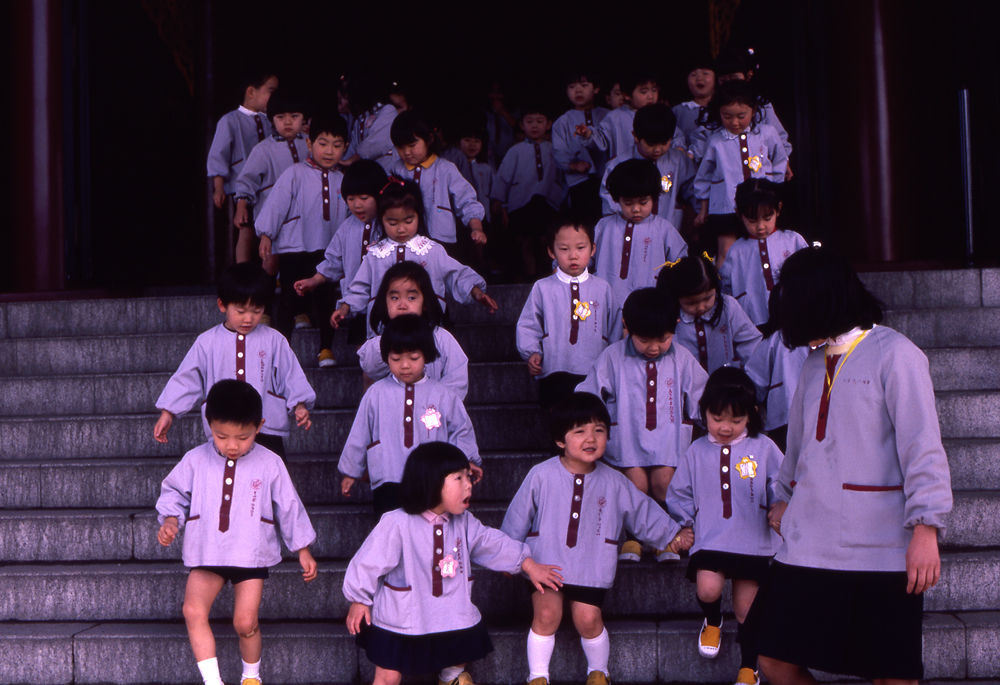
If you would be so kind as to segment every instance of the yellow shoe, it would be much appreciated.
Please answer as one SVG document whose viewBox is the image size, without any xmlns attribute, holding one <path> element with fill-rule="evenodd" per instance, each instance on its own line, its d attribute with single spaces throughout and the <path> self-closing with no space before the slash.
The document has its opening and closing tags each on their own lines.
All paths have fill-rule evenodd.
<svg viewBox="0 0 1000 685">
<path fill-rule="evenodd" d="M 258 678 L 242 678 L 241 681 L 241 685 L 261 685 L 261 680 Z"/>
<path fill-rule="evenodd" d="M 466 671 L 462 671 L 454 680 L 448 682 L 438 679 L 438 685 L 475 685 L 475 684 L 470 674 Z"/>
<path fill-rule="evenodd" d="M 547 679 L 540 677 L 539 678 L 535 678 L 529 681 L 528 681 L 527 685 L 549 685 Z"/>
<path fill-rule="evenodd" d="M 675 561 L 680 560 L 679 554 L 672 552 L 668 549 L 657 550 L 656 559 L 658 562 Z"/>
<path fill-rule="evenodd" d="M 311 326 L 311 322 L 309 316 L 306 314 L 299 314 L 294 316 L 294 329 L 300 329 L 307 328 Z"/>
<path fill-rule="evenodd" d="M 609 680 L 607 674 L 599 670 L 596 670 L 589 673 L 585 682 L 585 685 L 609 685 Z"/>
<path fill-rule="evenodd" d="M 618 559 L 621 561 L 627 561 L 636 562 L 640 561 L 642 549 L 640 543 L 634 540 L 629 540 L 622 544 Z"/>
<path fill-rule="evenodd" d="M 333 352 L 327 348 L 320 349 L 318 356 L 318 366 L 322 368 L 326 368 L 335 366 L 336 362 Z"/>
<path fill-rule="evenodd" d="M 760 685 L 759 675 L 756 671 L 748 667 L 741 667 L 734 685 Z"/>
<path fill-rule="evenodd" d="M 719 653 L 721 645 L 721 626 L 712 626 L 707 624 L 707 619 L 704 619 L 702 627 L 699 635 L 698 646 L 699 654 L 703 657 L 713 659 L 717 657 Z"/>
</svg>

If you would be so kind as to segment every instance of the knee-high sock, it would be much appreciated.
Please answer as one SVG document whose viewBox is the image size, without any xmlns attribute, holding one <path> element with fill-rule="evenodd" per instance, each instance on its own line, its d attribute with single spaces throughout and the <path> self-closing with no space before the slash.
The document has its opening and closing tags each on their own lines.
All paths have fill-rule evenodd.
<svg viewBox="0 0 1000 685">
<path fill-rule="evenodd" d="M 744 623 L 739 623 L 737 630 L 737 638 L 741 648 L 741 667 L 747 667 L 757 671 L 758 651 L 757 653 L 756 633 L 751 625 Z"/>
<path fill-rule="evenodd" d="M 529 629 L 527 641 L 527 654 L 529 670 L 529 681 L 538 678 L 549 679 L 549 667 L 555 644 L 555 635 L 542 636 Z"/>
<path fill-rule="evenodd" d="M 587 661 L 587 670 L 588 674 L 594 671 L 600 671 L 607 675 L 610 646 L 609 636 L 605 627 L 598 636 L 589 639 L 581 637 L 580 642 Z"/>
<path fill-rule="evenodd" d="M 709 625 L 718 627 L 722 625 L 721 597 L 713 602 L 704 602 L 699 597 L 698 602 Z"/>
</svg>

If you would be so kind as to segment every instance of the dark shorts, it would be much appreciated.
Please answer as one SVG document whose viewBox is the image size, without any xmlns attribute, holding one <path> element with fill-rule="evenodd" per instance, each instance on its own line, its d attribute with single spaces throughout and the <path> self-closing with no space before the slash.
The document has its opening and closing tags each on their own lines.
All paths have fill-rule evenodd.
<svg viewBox="0 0 1000 685">
<path fill-rule="evenodd" d="M 482 658 L 492 651 L 493 647 L 486 626 L 481 622 L 467 629 L 420 635 L 405 635 L 362 622 L 362 629 L 357 639 L 358 645 L 364 649 L 370 661 L 377 666 L 407 674 L 435 674 L 443 668 L 472 662 Z"/>
<path fill-rule="evenodd" d="M 722 574 L 728 579 L 737 580 L 751 580 L 762 583 L 766 577 L 771 557 L 748 555 L 710 550 L 698 550 L 690 558 L 685 576 L 692 582 L 696 581 L 697 571 L 702 570 L 714 571 Z"/>
<path fill-rule="evenodd" d="M 602 605 L 608 590 L 604 588 L 564 584 L 559 591 L 566 601 L 577 602 L 594 606 L 600 608 Z M 529 581 L 529 586 L 532 592 L 536 591 L 533 585 Z M 546 592 L 552 592 L 547 587 Z"/>
<path fill-rule="evenodd" d="M 746 620 L 758 634 L 759 654 L 786 662 L 837 674 L 852 675 L 867 679 L 887 678 L 922 679 L 922 627 L 923 595 L 906 594 L 906 572 L 877 572 L 843 571 L 792 566 L 773 562 Z"/>
<path fill-rule="evenodd" d="M 347 340 L 350 345 L 359 346 L 365 343 L 367 339 L 367 325 L 368 319 L 366 315 L 360 315 L 348 319 L 347 325 Z"/>
<path fill-rule="evenodd" d="M 269 573 L 268 568 L 252 568 L 225 566 L 200 566 L 195 568 L 198 570 L 207 571 L 222 577 L 225 582 L 229 582 L 235 585 L 246 580 L 257 579 L 263 580 L 269 578 Z"/>
</svg>

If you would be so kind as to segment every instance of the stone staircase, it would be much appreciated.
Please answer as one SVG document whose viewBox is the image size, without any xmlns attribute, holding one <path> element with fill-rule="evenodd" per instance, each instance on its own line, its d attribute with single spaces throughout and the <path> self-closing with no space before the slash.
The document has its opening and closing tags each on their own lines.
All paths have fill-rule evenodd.
<svg viewBox="0 0 1000 685">
<path fill-rule="evenodd" d="M 152 441 L 153 401 L 198 332 L 219 322 L 213 296 L 0 304 L 0 683 L 197 682 L 180 612 L 186 573 L 179 562 L 180 544 L 164 550 L 156 542 L 154 505 L 160 481 L 184 451 L 203 440 L 198 417 L 177 420 L 166 446 Z M 930 356 L 942 428 L 951 463 L 956 503 L 944 549 L 942 582 L 927 595 L 924 633 L 926 677 L 936 680 L 988 680 L 1000 675 L 1000 363 L 1000 270 L 870 273 L 864 278 L 891 310 L 887 322 L 921 345 Z M 271 571 L 261 608 L 265 682 L 369 682 L 373 670 L 342 625 L 347 606 L 340 589 L 347 561 L 373 524 L 367 491 L 352 499 L 340 497 L 335 463 L 361 393 L 360 372 L 340 336 L 335 352 L 344 365 L 324 371 L 314 367 L 315 331 L 297 332 L 293 344 L 319 396 L 312 432 L 295 432 L 288 442 L 290 470 L 318 531 L 319 579 L 305 586 L 291 558 Z M 468 405 L 485 460 L 486 478 L 475 490 L 473 511 L 486 522 L 498 526 L 506 504 L 530 466 L 550 454 L 534 388 L 514 349 L 513 326 L 527 292 L 526 286 L 492 287 L 502 310 L 493 318 L 478 307 L 454 307 L 455 333 L 471 359 Z M 737 669 L 734 623 L 727 621 L 723 655 L 716 661 L 699 660 L 694 648 L 697 609 L 692 585 L 683 579 L 683 565 L 648 562 L 622 566 L 604 609 L 613 641 L 611 670 L 616 682 L 730 682 Z M 475 587 L 476 600 L 490 624 L 496 651 L 471 669 L 480 684 L 518 682 L 526 673 L 524 642 L 531 605 L 523 581 L 484 571 Z M 215 606 L 220 659 L 227 682 L 239 682 L 236 638 L 226 619 L 231 613 L 231 590 L 226 589 Z M 561 632 L 551 672 L 558 682 L 580 681 L 586 675 L 579 645 L 571 630 Z"/>
</svg>

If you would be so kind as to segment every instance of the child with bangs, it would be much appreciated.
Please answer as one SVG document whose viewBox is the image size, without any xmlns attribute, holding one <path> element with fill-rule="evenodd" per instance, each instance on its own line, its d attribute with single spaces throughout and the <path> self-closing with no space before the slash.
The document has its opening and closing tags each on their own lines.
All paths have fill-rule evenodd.
<svg viewBox="0 0 1000 685">
<path fill-rule="evenodd" d="M 733 610 L 738 623 L 738 641 L 741 647 L 740 667 L 735 683 L 739 685 L 759 685 L 755 636 L 746 621 L 748 611 L 766 574 L 770 560 L 777 548 L 778 538 L 768 526 L 767 509 L 775 501 L 772 490 L 783 456 L 777 446 L 761 433 L 762 421 L 754 384 L 742 370 L 721 366 L 709 378 L 698 404 L 708 433 L 692 443 L 681 460 L 669 487 L 666 500 L 670 513 L 686 530 L 693 531 L 694 542 L 687 571 L 687 578 L 696 584 L 696 596 L 704 615 L 697 642 L 700 656 L 711 659 L 717 658 L 721 648 L 723 618 L 721 608 L 721 598 L 727 578 L 732 581 Z"/>
<path fill-rule="evenodd" d="M 445 385 L 426 376 L 425 366 L 438 358 L 432 330 L 425 319 L 415 314 L 406 314 L 387 321 L 380 343 L 382 357 L 391 374 L 370 386 L 362 398 L 339 460 L 338 469 L 342 474 L 341 493 L 348 498 L 356 481 L 367 473 L 372 485 L 373 508 L 378 516 L 399 506 L 399 484 L 408 455 L 414 446 L 431 441 L 445 441 L 456 445 L 468 456 L 475 482 L 482 477 L 481 461 L 472 424 L 460 398 Z"/>
<path fill-rule="evenodd" d="M 633 120 L 637 110 L 659 101 L 659 86 L 657 77 L 648 71 L 635 71 L 621 81 L 621 90 L 626 99 L 624 104 L 608 113 L 596 127 L 585 127 L 580 134 L 590 145 L 604 152 L 610 160 L 627 152 L 633 144 Z"/>
<path fill-rule="evenodd" d="M 564 80 L 567 97 L 573 107 L 557 118 L 553 124 L 551 133 L 554 157 L 564 176 L 568 194 L 568 206 L 576 213 L 590 222 L 596 222 L 600 215 L 600 210 L 596 203 L 599 181 L 602 177 L 607 158 L 603 152 L 585 144 L 584 133 L 597 127 L 609 112 L 607 108 L 595 106 L 595 98 L 600 92 L 596 73 L 586 70 L 578 70 L 568 74 Z"/>
</svg>

